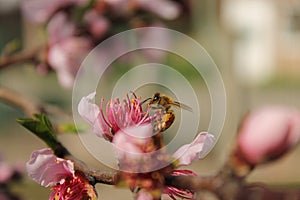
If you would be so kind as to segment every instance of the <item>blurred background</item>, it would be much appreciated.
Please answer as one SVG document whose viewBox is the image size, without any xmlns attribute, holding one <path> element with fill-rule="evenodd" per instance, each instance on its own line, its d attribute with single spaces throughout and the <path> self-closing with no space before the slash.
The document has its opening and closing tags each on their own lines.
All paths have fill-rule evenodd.
<svg viewBox="0 0 300 200">
<path fill-rule="evenodd" d="M 227 98 L 227 108 L 226 119 L 222 133 L 213 151 L 204 159 L 192 165 L 192 169 L 201 174 L 214 174 L 219 170 L 226 159 L 233 144 L 238 126 L 243 117 L 249 110 L 264 105 L 275 104 L 293 106 L 300 110 L 300 0 L 294 0 L 280 1 L 266 0 L 193 0 L 191 8 L 191 23 L 189 28 L 185 33 L 200 43 L 208 52 L 220 70 L 225 86 Z M 10 88 L 30 96 L 39 101 L 56 105 L 71 113 L 72 105 L 72 90 L 63 88 L 59 84 L 55 73 L 39 76 L 31 65 L 23 65 L 19 64 L 0 70 L 0 85 Z M 45 144 L 15 122 L 17 118 L 23 117 L 22 111 L 14 109 L 5 103 L 0 102 L 0 154 L 10 163 L 25 163 L 33 150 L 44 148 Z M 41 37 L 41 29 L 25 21 L 20 12 L 20 0 L 0 0 L 0 53 L 9 42 L 27 47 L 35 46 Z M 262 182 L 276 186 L 299 187 L 300 173 L 298 169 L 300 151 L 300 147 L 294 150 L 280 160 L 268 165 L 260 166 L 248 178 L 248 182 Z M 199 85 L 199 96 L 202 106 L 199 130 L 205 130 L 210 119 L 210 108 L 204 105 L 210 105 L 209 95 L 201 77 L 194 77 L 194 73 L 183 61 L 177 62 L 175 58 L 168 58 L 168 64 L 177 63 L 176 67 L 191 80 L 193 85 Z M 76 156 L 96 168 L 103 167 L 96 159 L 87 152 L 76 135 L 70 134 L 59 135 L 61 140 L 70 150 Z M 12 189 L 24 199 L 47 199 L 50 191 L 28 179 L 25 174 L 25 180 Z M 125 189 L 116 190 L 111 186 L 97 184 L 99 197 L 104 200 L 116 199 L 121 195 L 123 199 L 130 199 L 131 193 Z M 124 68 L 116 67 L 111 71 L 117 78 L 124 72 Z M 175 30 L 183 31 L 184 28 L 173 24 Z"/>
</svg>

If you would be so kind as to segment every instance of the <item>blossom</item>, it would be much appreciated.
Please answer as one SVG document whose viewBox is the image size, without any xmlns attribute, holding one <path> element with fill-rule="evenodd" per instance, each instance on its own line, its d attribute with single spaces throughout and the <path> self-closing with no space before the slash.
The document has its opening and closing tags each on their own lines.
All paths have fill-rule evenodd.
<svg viewBox="0 0 300 200">
<path fill-rule="evenodd" d="M 14 165 L 10 165 L 0 156 L 0 185 L 6 184 L 11 181 L 15 181 L 20 180 L 18 179 L 22 177 L 23 170 L 22 167 L 16 164 Z"/>
<path fill-rule="evenodd" d="M 149 199 L 149 194 L 151 194 L 154 199 L 164 193 L 168 195 L 172 198 L 178 197 L 188 199 L 193 199 L 193 193 L 189 191 L 180 189 L 173 187 L 164 186 L 164 177 L 167 175 L 191 175 L 196 176 L 196 174 L 189 170 L 176 170 L 177 167 L 190 164 L 195 161 L 203 157 L 211 148 L 214 143 L 214 136 L 206 132 L 202 132 L 196 137 L 192 143 L 180 147 L 171 157 L 163 146 L 158 146 L 155 141 L 157 134 L 153 135 L 151 124 L 145 124 L 147 125 L 130 127 L 118 131 L 113 139 L 112 143 L 113 143 L 119 163 L 119 167 L 121 171 L 119 179 L 119 184 L 128 186 L 131 188 L 140 187 L 142 193 L 138 195 L 138 199 Z"/>
<path fill-rule="evenodd" d="M 181 8 L 179 4 L 173 1 L 167 0 L 156 0 L 152 1 L 144 0 L 137 0 L 137 4 L 143 9 L 155 14 L 160 17 L 167 20 L 173 20 L 177 18 L 180 14 L 181 12 Z"/>
<path fill-rule="evenodd" d="M 175 200 L 177 196 L 178 197 L 184 199 L 193 199 L 194 197 L 194 196 L 193 192 L 187 190 L 179 189 L 175 187 L 171 186 L 165 186 L 163 193 L 168 195 L 169 196 L 173 199 Z M 186 175 L 192 176 L 196 176 L 198 175 L 194 172 L 190 170 L 176 170 L 172 171 L 171 175 L 175 176 Z"/>
<path fill-rule="evenodd" d="M 184 166 L 189 165 L 193 162 L 198 160 L 204 157 L 211 149 L 214 144 L 215 140 L 215 138 L 213 135 L 206 132 L 200 132 L 190 144 L 187 144 L 179 148 L 173 155 L 174 158 L 178 159 L 179 163 L 177 164 L 180 166 Z"/>
<path fill-rule="evenodd" d="M 99 39 L 104 38 L 102 37 L 106 34 L 110 27 L 110 23 L 108 19 L 105 17 L 96 13 L 93 9 L 92 11 L 87 12 L 84 17 L 84 21 L 86 22 L 87 26 L 88 29 L 94 38 Z"/>
<path fill-rule="evenodd" d="M 48 33 L 48 50 L 47 59 L 49 66 L 57 72 L 60 83 L 64 86 L 68 88 L 73 86 L 74 79 L 80 66 L 82 61 L 92 48 L 92 43 L 90 38 L 83 36 L 74 36 L 75 32 L 75 25 L 72 21 L 68 20 L 67 16 L 64 12 L 59 12 L 53 17 L 51 19 L 47 27 Z"/>
<path fill-rule="evenodd" d="M 103 105 L 104 99 L 101 99 L 100 107 L 93 103 L 92 101 L 97 93 L 94 92 L 81 99 L 78 106 L 78 112 L 89 124 L 93 126 L 96 134 L 100 137 L 104 137 L 111 141 L 116 133 L 121 129 L 132 126 L 137 125 L 141 125 L 151 121 L 151 118 L 148 114 L 147 110 L 144 114 L 140 103 L 140 99 L 134 96 L 131 100 L 127 95 L 127 98 L 121 101 L 117 98 L 112 100 L 107 103 L 105 110 L 103 110 Z"/>
<path fill-rule="evenodd" d="M 150 172 L 161 169 L 169 164 L 170 158 L 168 154 L 163 149 L 159 149 L 163 147 L 155 143 L 155 136 L 152 131 L 154 129 L 150 123 L 149 124 L 137 126 L 134 126 L 119 130 L 113 139 L 112 143 L 113 143 L 116 154 L 119 161 L 119 166 L 120 170 L 129 172 L 134 173 L 139 173 Z"/>
<path fill-rule="evenodd" d="M 280 106 L 268 106 L 255 110 L 248 115 L 243 122 L 239 131 L 237 142 L 238 147 L 237 151 L 240 157 L 241 157 L 250 164 L 254 165 L 271 159 L 279 158 L 279 157 L 297 144 L 300 138 L 300 112 L 292 108 Z"/>
<path fill-rule="evenodd" d="M 45 187 L 51 187 L 52 191 L 50 195 L 49 200 L 70 200 L 93 199 L 97 199 L 97 196 L 92 185 L 90 185 L 88 180 L 85 175 L 78 171 L 74 171 L 74 165 L 71 161 L 58 158 L 54 155 L 52 150 L 48 148 L 43 149 L 39 150 L 33 152 L 30 159 L 26 164 L 27 171 L 30 178 Z"/>
<path fill-rule="evenodd" d="M 38 0 L 25 0 L 23 1 L 22 2 L 22 11 L 25 17 L 30 21 L 34 23 L 43 23 L 47 21 L 56 11 L 62 8 L 65 8 L 74 5 L 80 5 L 87 2 L 87 0 L 62 0 L 64 1 L 58 0 L 54 0 L 48 1 L 42 0 L 44 1 Z"/>
<path fill-rule="evenodd" d="M 33 152 L 30 159 L 26 164 L 27 171 L 30 178 L 35 181 L 41 185 L 45 187 L 53 186 L 60 182 L 63 183 L 65 178 L 68 177 L 74 177 L 75 170 L 74 169 L 74 165 L 71 161 L 58 158 L 54 155 L 52 150 L 48 148 L 43 149 L 39 150 Z"/>
<path fill-rule="evenodd" d="M 55 199 L 56 200 L 77 200 L 88 199 L 97 200 L 97 196 L 93 186 L 89 184 L 89 182 L 85 175 L 77 171 L 76 170 L 74 178 L 70 178 L 70 177 L 66 178 L 64 182 L 56 185 L 51 188 L 52 192 L 50 195 L 49 200 Z"/>
<path fill-rule="evenodd" d="M 1 170 L 0 179 L 0 184 L 3 184 L 10 180 L 13 175 L 14 172 L 13 171 L 10 166 L 6 163 L 2 161 L 0 161 L 0 172 Z"/>
<path fill-rule="evenodd" d="M 153 196 L 148 192 L 144 190 L 140 190 L 142 191 L 139 191 L 136 199 L 139 200 L 153 200 Z"/>
</svg>

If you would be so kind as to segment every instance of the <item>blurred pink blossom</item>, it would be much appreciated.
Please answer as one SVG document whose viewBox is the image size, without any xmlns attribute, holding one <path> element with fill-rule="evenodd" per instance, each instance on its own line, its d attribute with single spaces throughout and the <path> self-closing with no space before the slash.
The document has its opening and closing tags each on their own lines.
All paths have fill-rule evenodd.
<svg viewBox="0 0 300 200">
<path fill-rule="evenodd" d="M 18 181 L 22 176 L 24 170 L 23 168 L 23 164 L 19 163 L 15 163 L 12 165 L 11 165 L 4 160 L 0 154 L 0 185 L 4 185 L 10 182 L 11 181 Z"/>
<path fill-rule="evenodd" d="M 50 65 L 57 73 L 59 82 L 65 87 L 69 88 L 72 87 L 78 70 L 80 66 L 86 55 L 90 52 L 91 48 L 91 42 L 88 38 L 82 37 L 71 37 L 49 47 L 48 56 L 48 61 Z"/>
<path fill-rule="evenodd" d="M 153 1 L 145 0 L 136 0 L 137 4 L 143 9 L 147 11 L 151 12 L 164 19 L 169 20 L 173 20 L 180 16 L 181 11 L 181 8 L 179 4 L 171 0 L 151 0 Z"/>
<path fill-rule="evenodd" d="M 45 0 L 26 0 L 22 1 L 22 10 L 25 17 L 30 21 L 34 23 L 45 23 L 55 12 L 61 8 L 67 7 L 73 5 L 79 5 L 83 4 L 87 2 L 87 0 L 53 0 L 49 1 Z"/>
<path fill-rule="evenodd" d="M 14 171 L 8 164 L 3 161 L 0 161 L 0 184 L 4 184 L 8 181 L 10 180 L 14 173 Z"/>
<path fill-rule="evenodd" d="M 63 12 L 58 13 L 52 18 L 47 27 L 48 33 L 48 62 L 51 68 L 53 68 L 57 73 L 59 81 L 63 86 L 68 88 L 72 87 L 75 77 L 80 66 L 82 61 L 92 48 L 92 43 L 90 38 L 81 36 L 74 36 L 75 26 L 72 22 L 67 19 L 67 15 Z"/>
<path fill-rule="evenodd" d="M 52 150 L 48 148 L 44 149 L 38 150 L 33 152 L 30 159 L 26 164 L 27 172 L 30 178 L 38 183 L 43 186 L 47 187 L 56 185 L 58 183 L 63 183 L 66 177 L 74 177 L 74 165 L 71 161 L 58 158 L 54 155 Z"/>
<path fill-rule="evenodd" d="M 272 159 L 278 158 L 288 150 L 293 147 L 297 144 L 300 138 L 300 112 L 293 108 L 277 106 L 268 106 L 255 110 L 248 115 L 243 122 L 239 131 L 238 140 L 237 139 L 238 147 L 238 152 L 240 156 L 248 162 L 253 165 Z"/>
<path fill-rule="evenodd" d="M 61 8 L 67 7 L 73 5 L 81 5 L 87 2 L 87 0 L 53 0 L 49 1 L 45 0 L 23 0 L 22 3 L 22 11 L 25 17 L 30 21 L 34 23 L 45 23 L 55 12 Z"/>
<path fill-rule="evenodd" d="M 106 34 L 110 27 L 110 23 L 108 19 L 105 17 L 101 15 L 100 15 L 93 10 L 88 12 L 87 12 L 84 17 L 85 22 L 87 23 L 87 27 L 90 32 L 94 38 L 99 39 L 103 38 L 105 34 Z"/>
</svg>

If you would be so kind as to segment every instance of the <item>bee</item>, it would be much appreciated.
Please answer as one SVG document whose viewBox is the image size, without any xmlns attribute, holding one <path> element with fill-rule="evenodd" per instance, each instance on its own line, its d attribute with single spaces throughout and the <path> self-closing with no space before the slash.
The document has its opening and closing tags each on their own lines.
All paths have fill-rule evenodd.
<svg viewBox="0 0 300 200">
<path fill-rule="evenodd" d="M 148 101 L 150 106 L 155 107 L 162 110 L 163 116 L 162 114 L 161 119 L 156 122 L 155 128 L 156 130 L 160 130 L 162 132 L 169 128 L 173 123 L 175 119 L 175 115 L 174 111 L 170 109 L 172 105 L 173 106 L 185 109 L 185 110 L 192 111 L 192 109 L 188 106 L 186 105 L 173 100 L 172 98 L 168 96 L 157 92 L 157 93 L 154 94 L 153 97 L 145 99 L 142 103 L 142 104 Z"/>
</svg>

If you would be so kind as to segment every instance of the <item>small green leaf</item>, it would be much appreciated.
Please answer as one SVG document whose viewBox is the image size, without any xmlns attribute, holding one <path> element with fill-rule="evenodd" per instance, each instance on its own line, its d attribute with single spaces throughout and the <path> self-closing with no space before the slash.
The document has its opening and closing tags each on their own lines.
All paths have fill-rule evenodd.
<svg viewBox="0 0 300 200">
<path fill-rule="evenodd" d="M 77 134 L 78 132 L 78 130 L 75 124 L 71 123 L 67 123 L 69 124 L 62 124 L 58 126 L 58 132 L 61 133 L 72 133 Z M 81 128 L 80 129 L 81 131 Z"/>
<path fill-rule="evenodd" d="M 50 121 L 45 114 L 37 114 L 36 113 L 35 118 L 29 118 L 17 119 L 17 122 L 29 130 L 45 142 L 51 149 L 55 150 L 61 144 L 57 141 L 56 136 L 53 127 Z"/>
</svg>

